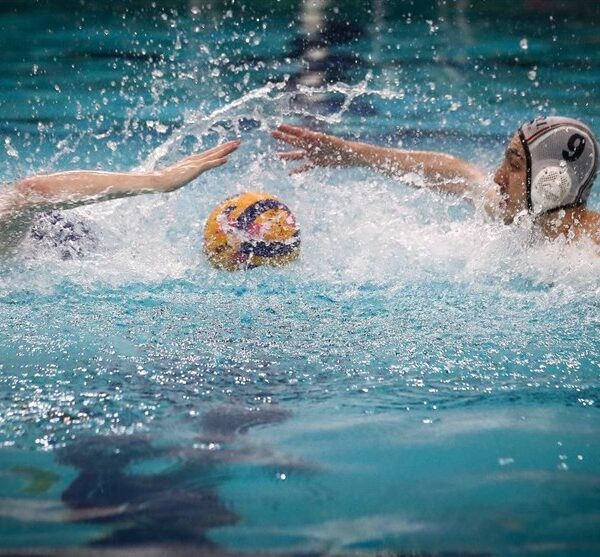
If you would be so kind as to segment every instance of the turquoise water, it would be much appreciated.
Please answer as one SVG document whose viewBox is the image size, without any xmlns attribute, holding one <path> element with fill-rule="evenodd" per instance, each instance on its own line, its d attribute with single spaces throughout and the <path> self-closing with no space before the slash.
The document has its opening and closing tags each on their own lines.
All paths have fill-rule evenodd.
<svg viewBox="0 0 600 557">
<path fill-rule="evenodd" d="M 392 4 L 325 4 L 310 11 L 292 3 L 203 6 L 135 3 L 60 7 L 9 2 L 2 5 L 0 120 L 5 154 L 0 161 L 5 182 L 34 172 L 73 168 L 150 169 L 235 136 L 245 141 L 230 163 L 173 194 L 116 201 L 65 213 L 68 219 L 83 221 L 97 239 L 66 260 L 65 247 L 30 239 L 0 270 L 0 555 L 131 555 L 133 551 L 171 555 L 268 551 L 278 554 L 505 554 L 592 555 L 600 554 L 599 263 L 594 247 L 539 243 L 526 228 L 505 228 L 487 222 L 464 203 L 417 189 L 418 175 L 396 181 L 361 170 L 322 170 L 290 178 L 268 130 L 283 120 L 384 144 L 446 150 L 477 161 L 490 172 L 500 160 L 506 140 L 522 120 L 543 112 L 579 117 L 600 133 L 598 8 L 585 6 L 574 12 L 527 2 L 507 16 L 506 7 Z M 214 205 L 227 196 L 249 188 L 278 194 L 296 213 L 302 232 L 302 258 L 287 268 L 228 274 L 211 269 L 201 254 L 202 223 Z M 311 43 L 306 34 L 313 18 L 323 21 Z M 589 203 L 599 209 L 597 191 Z"/>
</svg>

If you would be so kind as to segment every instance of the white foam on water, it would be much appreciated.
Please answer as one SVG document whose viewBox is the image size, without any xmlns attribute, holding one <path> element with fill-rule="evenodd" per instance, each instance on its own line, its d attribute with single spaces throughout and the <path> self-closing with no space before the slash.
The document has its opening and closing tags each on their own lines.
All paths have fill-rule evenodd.
<svg viewBox="0 0 600 557">
<path fill-rule="evenodd" d="M 245 145 L 232 155 L 228 165 L 205 174 L 189 186 L 171 194 L 137 197 L 95 205 L 71 212 L 90 221 L 100 237 L 101 245 L 97 251 L 80 260 L 62 261 L 58 252 L 27 246 L 15 272 L 5 272 L 0 281 L 3 292 L 23 288 L 45 290 L 65 280 L 90 288 L 138 283 L 155 283 L 193 275 L 195 280 L 219 280 L 203 257 L 201 243 L 203 223 L 211 209 L 226 197 L 245 190 L 267 191 L 280 196 L 296 214 L 302 231 L 302 259 L 280 272 L 293 280 L 343 284 L 373 282 L 397 284 L 435 280 L 459 281 L 477 288 L 504 290 L 502 286 L 518 280 L 549 295 L 545 286 L 551 286 L 553 303 L 584 294 L 595 295 L 599 289 L 600 263 L 595 246 L 582 242 L 578 245 L 535 240 L 528 225 L 506 227 L 486 220 L 463 200 L 445 197 L 421 187 L 424 181 L 415 173 L 396 180 L 361 169 L 316 169 L 296 177 L 287 176 L 292 165 L 279 162 L 275 151 L 287 149 L 270 138 L 270 131 L 281 121 L 298 121 L 298 117 L 309 116 L 293 105 L 293 95 L 274 84 L 262 87 L 207 115 L 200 110 L 186 115 L 186 124 L 155 150 L 140 168 L 150 171 L 185 155 L 184 143 L 192 138 L 201 149 L 211 141 L 242 137 Z M 379 94 L 362 85 L 352 88 L 340 84 L 325 91 L 346 95 L 347 99 L 335 113 L 315 118 L 334 132 L 352 99 Z M 243 131 L 245 121 L 254 121 L 252 131 Z M 510 295 L 519 295 L 519 288 L 510 287 Z M 532 288 L 524 288 L 530 296 Z"/>
</svg>

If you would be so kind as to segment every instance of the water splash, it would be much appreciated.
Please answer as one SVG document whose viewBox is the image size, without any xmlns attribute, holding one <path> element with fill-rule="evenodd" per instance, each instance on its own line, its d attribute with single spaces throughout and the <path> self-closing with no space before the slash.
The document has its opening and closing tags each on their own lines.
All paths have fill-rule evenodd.
<svg viewBox="0 0 600 557">
<path fill-rule="evenodd" d="M 270 132 L 279 122 L 309 120 L 336 132 L 344 133 L 343 122 L 349 106 L 361 97 L 402 101 L 402 94 L 369 89 L 368 79 L 354 88 L 340 83 L 317 91 L 305 87 L 299 92 L 304 96 L 341 95 L 344 99 L 335 112 L 316 116 L 309 110 L 298 109 L 295 103 L 298 93 L 285 91 L 285 83 L 265 85 L 210 113 L 199 110 L 186 114 L 184 125 L 169 136 L 139 168 L 147 171 L 175 161 L 193 147 L 196 151 L 237 136 L 245 140 L 242 149 L 232 157 L 229 165 L 200 177 L 195 183 L 171 195 L 140 197 L 83 208 L 74 213 L 88 222 L 101 237 L 101 247 L 88 257 L 65 263 L 56 251 L 40 252 L 34 242 L 26 245 L 13 273 L 4 271 L 0 288 L 7 294 L 22 287 L 43 289 L 66 280 L 90 288 L 139 282 L 157 282 L 194 275 L 204 277 L 211 274 L 200 249 L 203 222 L 213 206 L 227 196 L 246 190 L 267 191 L 281 196 L 297 214 L 303 230 L 303 256 L 293 271 L 281 270 L 308 280 L 349 283 L 373 280 L 377 282 L 418 281 L 431 274 L 480 286 L 496 278 L 502 285 L 518 277 L 533 284 L 552 285 L 568 293 L 584 290 L 596 292 L 598 268 L 592 246 L 583 243 L 576 247 L 532 241 L 526 227 L 500 227 L 473 213 L 464 201 L 441 198 L 421 187 L 422 179 L 413 173 L 395 181 L 364 170 L 318 170 L 293 178 L 286 175 L 289 168 L 277 160 L 276 151 L 285 148 L 270 139 Z M 24 281 L 24 274 L 36 277 Z"/>
</svg>

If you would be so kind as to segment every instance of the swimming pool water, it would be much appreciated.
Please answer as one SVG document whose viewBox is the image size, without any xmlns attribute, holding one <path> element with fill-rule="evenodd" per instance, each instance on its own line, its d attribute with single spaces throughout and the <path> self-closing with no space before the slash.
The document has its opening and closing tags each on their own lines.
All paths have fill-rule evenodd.
<svg viewBox="0 0 600 557">
<path fill-rule="evenodd" d="M 228 164 L 174 194 L 121 200 L 65 213 L 86 223 L 98 241 L 81 256 L 65 259 L 63 248 L 30 240 L 0 268 L 0 555 L 191 554 L 254 552 L 337 554 L 357 553 L 597 555 L 600 550 L 599 342 L 599 261 L 593 247 L 540 243 L 525 226 L 506 228 L 487 222 L 464 203 L 408 186 L 420 184 L 418 174 L 397 181 L 362 170 L 321 170 L 291 178 L 268 131 L 283 120 L 380 143 L 451 151 L 493 169 L 519 122 L 543 112 L 579 117 L 600 132 L 598 10 L 591 4 L 567 12 L 558 4 L 525 3 L 508 16 L 505 6 L 391 3 L 197 5 L 136 2 L 105 7 L 90 2 L 76 7 L 8 2 L 2 6 L 0 117 L 5 155 L 0 161 L 5 182 L 34 172 L 73 168 L 148 169 L 223 140 L 241 136 L 245 143 Z M 295 211 L 302 233 L 302 259 L 288 267 L 230 274 L 211 269 L 201 254 L 202 223 L 214 205 L 227 196 L 249 188 L 277 194 Z M 308 38 L 311 16 L 323 22 Z"/>
</svg>

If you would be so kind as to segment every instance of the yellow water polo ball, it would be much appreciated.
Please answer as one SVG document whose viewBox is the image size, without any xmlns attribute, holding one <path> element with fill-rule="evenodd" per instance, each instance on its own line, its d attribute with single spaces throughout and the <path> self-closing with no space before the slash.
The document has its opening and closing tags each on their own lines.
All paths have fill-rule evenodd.
<svg viewBox="0 0 600 557">
<path fill-rule="evenodd" d="M 209 260 L 215 267 L 228 270 L 245 269 L 264 265 L 281 266 L 299 257 L 300 249 L 300 234 L 294 215 L 287 206 L 276 197 L 268 194 L 247 192 L 227 199 L 213 210 L 208 217 L 204 231 L 204 250 Z"/>
</svg>

